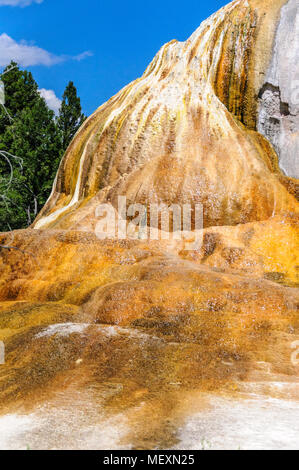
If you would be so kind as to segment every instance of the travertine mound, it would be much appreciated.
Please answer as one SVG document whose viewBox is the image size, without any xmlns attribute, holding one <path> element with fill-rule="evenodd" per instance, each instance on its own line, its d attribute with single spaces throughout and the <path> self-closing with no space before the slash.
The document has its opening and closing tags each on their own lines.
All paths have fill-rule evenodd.
<svg viewBox="0 0 299 470">
<path fill-rule="evenodd" d="M 173 41 L 163 46 L 141 78 L 130 84 L 97 110 L 81 128 L 63 159 L 51 197 L 35 224 L 35 228 L 65 228 L 94 229 L 93 223 L 95 206 L 100 201 L 111 201 L 116 207 L 118 195 L 126 195 L 129 203 L 135 202 L 146 204 L 150 202 L 179 203 L 202 203 L 204 207 L 204 226 L 231 225 L 263 220 L 285 211 L 295 211 L 294 193 L 296 183 L 281 173 L 274 148 L 281 153 L 282 168 L 294 177 L 297 158 L 297 129 L 294 129 L 296 105 L 291 103 L 291 92 L 287 93 L 286 69 L 296 73 L 298 60 L 298 40 L 294 18 L 298 18 L 295 2 L 291 0 L 285 5 L 285 0 L 240 0 L 229 4 L 211 17 L 184 43 Z M 282 44 L 277 45 L 277 35 L 281 36 L 286 14 L 294 19 L 287 25 L 293 28 L 289 34 L 295 39 L 288 44 L 290 60 L 276 62 L 282 54 Z M 271 114 L 269 93 L 279 90 L 279 104 L 283 120 Z M 274 147 L 260 134 L 257 129 L 272 141 Z M 286 154 L 286 139 L 290 144 Z M 275 128 L 270 126 L 276 118 Z"/>
</svg>

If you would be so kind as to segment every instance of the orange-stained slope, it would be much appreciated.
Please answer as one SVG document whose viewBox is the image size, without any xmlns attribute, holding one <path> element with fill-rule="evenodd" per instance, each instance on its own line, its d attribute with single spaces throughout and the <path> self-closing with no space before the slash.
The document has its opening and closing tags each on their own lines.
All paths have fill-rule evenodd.
<svg viewBox="0 0 299 470">
<path fill-rule="evenodd" d="M 130 84 L 97 110 L 84 124 L 70 146 L 61 164 L 51 197 L 35 223 L 34 228 L 75 228 L 94 229 L 93 223 L 95 208 L 99 201 L 110 201 L 117 207 L 117 195 L 126 195 L 128 201 L 146 204 L 151 202 L 178 203 L 203 203 L 205 226 L 232 225 L 265 219 L 285 211 L 295 211 L 294 188 L 295 182 L 281 174 L 275 151 L 265 138 L 256 132 L 257 122 L 258 95 L 273 52 L 275 34 L 284 0 L 267 1 L 240 0 L 231 3 L 205 21 L 185 43 L 173 41 L 163 46 L 141 78 Z"/>
</svg>

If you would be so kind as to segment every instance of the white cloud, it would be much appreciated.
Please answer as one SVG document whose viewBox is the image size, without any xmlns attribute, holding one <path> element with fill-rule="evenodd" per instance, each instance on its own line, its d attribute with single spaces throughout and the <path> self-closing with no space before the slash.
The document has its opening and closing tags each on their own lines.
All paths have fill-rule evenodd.
<svg viewBox="0 0 299 470">
<path fill-rule="evenodd" d="M 56 56 L 43 49 L 33 45 L 30 45 L 24 41 L 21 41 L 20 44 L 6 34 L 4 32 L 0 37 L 0 65 L 3 66 L 7 65 L 11 60 L 15 60 L 20 66 L 46 65 L 48 66 L 56 64 L 64 60 L 62 57 Z"/>
<path fill-rule="evenodd" d="M 37 3 L 39 4 L 43 2 L 43 0 L 0 0 L 0 6 L 16 6 L 25 7 L 33 3 Z"/>
<path fill-rule="evenodd" d="M 43 2 L 43 0 L 0 0 L 0 6 L 16 6 L 25 7 L 33 3 L 37 3 L 39 4 Z"/>
<path fill-rule="evenodd" d="M 58 98 L 53 90 L 48 90 L 43 88 L 39 90 L 40 95 L 44 98 L 50 109 L 54 111 L 56 115 L 57 115 L 61 105 L 61 100 Z"/>
<path fill-rule="evenodd" d="M 80 61 L 85 59 L 85 58 L 93 56 L 93 53 L 90 51 L 86 51 L 78 55 L 73 57 L 74 60 Z"/>
<path fill-rule="evenodd" d="M 0 35 L 0 66 L 5 66 L 9 64 L 11 60 L 15 61 L 21 66 L 25 67 L 39 65 L 51 66 L 65 61 L 70 59 L 79 61 L 89 56 L 93 56 L 92 52 L 88 51 L 82 53 L 76 56 L 58 55 L 53 54 L 37 46 L 31 44 L 25 41 L 16 42 L 16 41 L 5 33 Z"/>
</svg>

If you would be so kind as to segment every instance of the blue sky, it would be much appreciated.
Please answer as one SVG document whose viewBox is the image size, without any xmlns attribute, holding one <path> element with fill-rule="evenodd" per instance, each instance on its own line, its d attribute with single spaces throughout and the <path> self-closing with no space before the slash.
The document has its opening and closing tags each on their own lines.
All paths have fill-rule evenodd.
<svg viewBox="0 0 299 470">
<path fill-rule="evenodd" d="M 156 0 L 146 1 L 128 0 L 124 1 L 116 0 L 112 2 L 97 0 L 0 0 L 0 69 L 11 59 L 18 59 L 26 69 L 31 70 L 41 89 L 54 108 L 58 103 L 55 97 L 61 98 L 67 82 L 73 80 L 78 89 L 84 112 L 88 115 L 128 83 L 141 75 L 154 56 L 163 44 L 173 39 L 186 40 L 201 22 L 228 2 L 228 0 Z"/>
</svg>

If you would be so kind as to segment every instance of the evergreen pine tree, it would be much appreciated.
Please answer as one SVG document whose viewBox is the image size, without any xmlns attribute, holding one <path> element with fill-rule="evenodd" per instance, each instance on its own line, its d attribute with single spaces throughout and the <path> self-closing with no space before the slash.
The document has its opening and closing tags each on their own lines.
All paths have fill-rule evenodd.
<svg viewBox="0 0 299 470">
<path fill-rule="evenodd" d="M 62 134 L 62 143 L 64 151 L 65 151 L 79 128 L 86 118 L 82 112 L 81 103 L 80 99 L 77 95 L 77 90 L 72 81 L 70 81 L 65 90 L 57 122 L 60 130 Z"/>
<path fill-rule="evenodd" d="M 27 71 L 21 71 L 15 62 L 12 61 L 9 66 L 6 67 L 1 77 L 1 81 L 3 82 L 5 89 L 4 88 L 5 100 L 5 110 L 2 106 L 0 109 L 0 136 L 2 135 L 6 127 L 11 124 L 11 119 L 13 119 L 25 108 L 30 108 L 35 101 L 38 93 L 38 87 L 31 73 Z"/>
<path fill-rule="evenodd" d="M 14 229 L 26 227 L 31 223 L 45 203 L 50 193 L 54 178 L 63 152 L 61 134 L 56 123 L 54 112 L 49 109 L 45 101 L 38 92 L 38 87 L 31 74 L 25 71 L 20 71 L 16 64 L 12 63 L 15 68 L 3 75 L 7 113 L 3 110 L 0 116 L 0 151 L 8 152 L 22 160 L 22 168 L 19 163 L 20 159 L 13 163 L 13 177 L 10 182 L 11 168 L 9 164 L 4 158 L 0 159 L 0 231 L 6 231 L 10 228 Z"/>
</svg>

